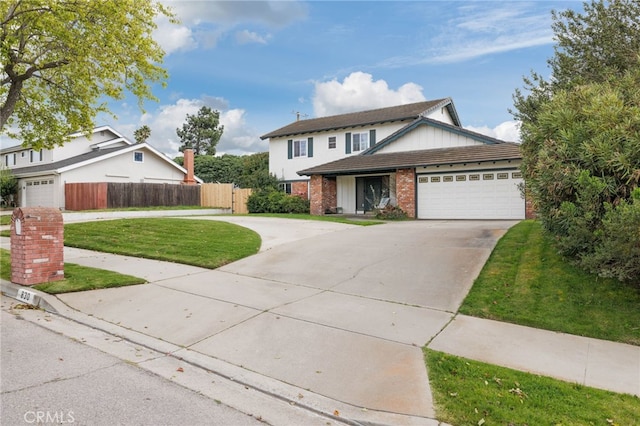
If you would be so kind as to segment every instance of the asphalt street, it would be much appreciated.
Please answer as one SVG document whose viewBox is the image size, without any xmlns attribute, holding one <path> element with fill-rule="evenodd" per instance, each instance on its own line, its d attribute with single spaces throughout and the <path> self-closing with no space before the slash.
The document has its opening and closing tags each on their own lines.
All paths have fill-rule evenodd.
<svg viewBox="0 0 640 426">
<path fill-rule="evenodd" d="M 1 416 L 0 421 L 1 425 L 50 424 L 104 425 L 126 424 L 151 425 L 251 425 L 263 424 L 257 417 L 243 413 L 127 362 L 26 320 L 22 316 L 23 310 L 10 308 L 16 303 L 3 298 L 1 316 Z"/>
</svg>

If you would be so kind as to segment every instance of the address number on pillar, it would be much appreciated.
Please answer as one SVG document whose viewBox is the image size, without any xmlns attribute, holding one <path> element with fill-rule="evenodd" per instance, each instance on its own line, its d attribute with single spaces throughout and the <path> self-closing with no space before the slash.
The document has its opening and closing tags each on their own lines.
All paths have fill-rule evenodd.
<svg viewBox="0 0 640 426">
<path fill-rule="evenodd" d="M 17 299 L 23 302 L 33 305 L 35 304 L 35 300 L 36 294 L 30 291 L 23 289 L 19 289 L 17 293 Z"/>
</svg>

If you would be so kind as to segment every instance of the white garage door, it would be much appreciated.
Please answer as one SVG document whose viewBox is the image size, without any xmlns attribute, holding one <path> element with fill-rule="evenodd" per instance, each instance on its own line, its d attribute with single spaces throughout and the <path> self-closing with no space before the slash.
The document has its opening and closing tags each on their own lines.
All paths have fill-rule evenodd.
<svg viewBox="0 0 640 426">
<path fill-rule="evenodd" d="M 521 172 L 517 170 L 501 170 L 495 171 L 457 172 L 422 175 L 418 175 L 417 208 L 417 216 L 421 219 L 525 219 L 525 203 L 518 186 L 522 181 Z"/>
<path fill-rule="evenodd" d="M 37 180 L 29 180 L 25 182 L 26 200 L 26 207 L 54 207 L 54 179 L 39 179 Z"/>
</svg>

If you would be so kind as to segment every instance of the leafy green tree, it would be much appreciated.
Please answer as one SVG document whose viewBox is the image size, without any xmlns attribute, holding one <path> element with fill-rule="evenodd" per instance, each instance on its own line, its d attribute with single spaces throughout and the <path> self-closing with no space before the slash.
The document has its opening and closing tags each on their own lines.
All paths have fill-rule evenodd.
<svg viewBox="0 0 640 426">
<path fill-rule="evenodd" d="M 194 173 L 205 182 L 232 183 L 238 183 L 242 174 L 242 157 L 226 154 L 218 157 L 207 155 L 196 156 L 194 160 Z"/>
<path fill-rule="evenodd" d="M 514 96 L 515 110 L 511 111 L 515 119 L 525 123 L 536 123 L 540 105 L 550 100 L 556 91 L 567 90 L 579 85 L 602 82 L 624 75 L 627 70 L 637 68 L 640 51 L 640 2 L 633 0 L 621 0 L 605 1 L 599 0 L 583 4 L 584 14 L 569 10 L 552 12 L 552 27 L 557 44 L 554 48 L 554 56 L 547 61 L 551 74 L 551 79 L 545 79 L 540 73 L 534 72 L 528 77 L 524 77 L 524 90 L 516 89 Z M 526 179 L 536 171 L 531 169 L 538 155 L 539 141 L 527 134 L 529 127 L 522 126 L 521 134 L 522 146 L 524 158 L 523 173 Z"/>
<path fill-rule="evenodd" d="M 201 155 L 215 155 L 216 150 L 216 146 L 223 133 L 224 126 L 219 124 L 219 111 L 213 110 L 206 106 L 202 106 L 196 115 L 187 114 L 186 121 L 181 128 L 177 128 L 176 132 L 182 143 L 179 149 L 181 153 L 188 148 L 193 149 L 196 156 Z"/>
<path fill-rule="evenodd" d="M 134 137 L 136 141 L 136 143 L 143 143 L 147 141 L 151 134 L 151 129 L 146 125 L 144 125 L 134 131 Z"/>
<path fill-rule="evenodd" d="M 240 178 L 239 185 L 244 188 L 262 189 L 266 189 L 270 188 L 277 189 L 279 181 L 275 176 L 269 173 L 269 157 L 268 152 L 263 152 L 242 157 L 243 162 L 242 173 Z"/>
<path fill-rule="evenodd" d="M 546 229 L 554 234 L 560 250 L 586 269 L 605 275 L 633 281 L 640 278 L 632 273 L 640 268 L 640 257 L 624 255 L 630 251 L 618 249 L 626 244 L 619 233 L 604 232 L 609 223 L 630 230 L 637 219 L 638 203 L 631 200 L 640 183 L 640 90 L 640 34 L 637 30 L 640 19 L 640 4 L 626 0 L 617 0 L 609 2 L 600 1 L 585 5 L 585 15 L 570 11 L 554 14 L 554 29 L 558 43 L 555 55 L 549 62 L 554 77 L 547 82 L 538 75 L 524 81 L 528 84 L 529 96 L 517 91 L 514 98 L 518 112 L 515 117 L 522 121 L 521 131 L 523 158 L 523 172 L 528 190 L 532 197 L 539 216 Z M 636 245 L 640 245 L 640 233 L 630 233 Z"/>
<path fill-rule="evenodd" d="M 141 108 L 145 100 L 155 100 L 149 83 L 165 82 L 168 74 L 161 66 L 165 51 L 151 38 L 156 25 L 153 21 L 159 16 L 165 16 L 175 23 L 174 15 L 159 2 L 151 0 L 87 1 L 65 0 L 6 0 L 0 3 L 0 131 L 22 140 L 23 144 L 36 149 L 64 144 L 72 133 L 81 131 L 90 136 L 96 115 L 101 112 L 111 113 L 105 101 L 106 97 L 120 101 L 128 91 L 136 97 Z"/>
<path fill-rule="evenodd" d="M 9 205 L 11 199 L 14 199 L 17 194 L 18 186 L 18 181 L 11 171 L 9 169 L 2 167 L 0 170 L 0 198 L 2 201 L 2 205 Z"/>
</svg>

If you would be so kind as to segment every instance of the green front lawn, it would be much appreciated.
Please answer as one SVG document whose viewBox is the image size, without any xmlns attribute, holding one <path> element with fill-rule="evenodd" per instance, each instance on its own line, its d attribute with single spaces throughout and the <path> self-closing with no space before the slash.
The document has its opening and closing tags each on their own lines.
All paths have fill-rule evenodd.
<svg viewBox="0 0 640 426">
<path fill-rule="evenodd" d="M 487 364 L 425 349 L 424 351 L 438 420 L 457 426 L 474 425 L 521 425 L 637 425 L 640 418 L 640 398 L 633 396 L 605 391 Z"/>
<path fill-rule="evenodd" d="M 74 247 L 110 253 L 167 261 L 214 269 L 258 252 L 261 244 L 261 239 L 256 232 L 228 222 L 201 220 L 188 220 L 172 218 L 138 218 L 67 224 L 64 228 L 65 246 Z"/>
<path fill-rule="evenodd" d="M 85 267 L 70 263 L 65 263 L 64 268 L 65 279 L 53 282 L 40 284 L 32 287 L 43 292 L 54 294 L 117 287 L 146 283 L 144 279 L 100 269 Z M 0 249 L 0 277 L 7 281 L 11 281 L 11 264 L 10 253 L 8 250 Z"/>
<path fill-rule="evenodd" d="M 640 346 L 640 289 L 622 283 L 613 279 L 606 279 L 587 273 L 574 267 L 557 254 L 550 238 L 544 234 L 540 224 L 534 221 L 523 221 L 510 229 L 498 243 L 463 304 L 459 313 L 544 329 L 632 344 Z"/>
</svg>

